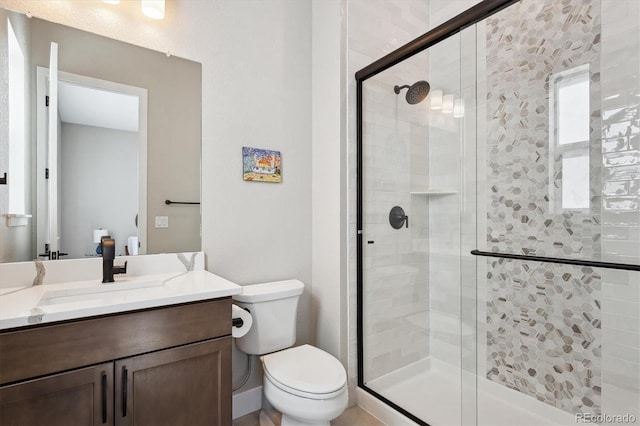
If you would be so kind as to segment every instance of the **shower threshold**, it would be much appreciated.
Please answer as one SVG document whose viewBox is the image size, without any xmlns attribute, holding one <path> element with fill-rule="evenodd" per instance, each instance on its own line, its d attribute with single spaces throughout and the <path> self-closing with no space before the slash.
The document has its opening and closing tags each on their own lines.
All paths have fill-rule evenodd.
<svg viewBox="0 0 640 426">
<path fill-rule="evenodd" d="M 461 395 L 473 395 L 473 387 L 476 383 L 471 383 L 461 392 L 460 369 L 437 359 L 428 357 L 378 378 L 367 383 L 367 387 L 403 408 L 432 426 L 461 425 Z M 576 425 L 575 416 L 482 377 L 478 377 L 477 416 L 479 426 L 509 426 Z M 470 404 L 466 408 L 463 402 L 462 409 L 471 409 Z"/>
</svg>

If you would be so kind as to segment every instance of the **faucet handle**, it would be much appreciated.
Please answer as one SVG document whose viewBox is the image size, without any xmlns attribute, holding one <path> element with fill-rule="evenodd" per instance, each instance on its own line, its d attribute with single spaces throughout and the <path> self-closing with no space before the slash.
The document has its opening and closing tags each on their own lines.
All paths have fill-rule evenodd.
<svg viewBox="0 0 640 426">
<path fill-rule="evenodd" d="M 113 274 L 126 274 L 127 272 L 127 265 L 128 261 L 125 261 L 124 265 L 122 266 L 113 266 L 112 270 L 113 272 Z"/>
</svg>

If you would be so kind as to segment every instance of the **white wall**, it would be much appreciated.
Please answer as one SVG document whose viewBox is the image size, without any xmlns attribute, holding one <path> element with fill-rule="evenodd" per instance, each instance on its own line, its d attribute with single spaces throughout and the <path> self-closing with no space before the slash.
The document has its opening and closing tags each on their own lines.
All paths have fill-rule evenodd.
<svg viewBox="0 0 640 426">
<path fill-rule="evenodd" d="M 59 178 L 61 184 L 60 199 L 61 214 L 60 218 L 61 226 L 60 250 L 69 254 L 69 258 L 83 258 L 88 255 L 95 255 L 96 245 L 93 241 L 92 229 L 105 228 L 116 242 L 116 255 L 124 255 L 128 236 L 138 235 L 134 219 L 138 213 L 138 154 L 138 133 L 69 123 L 61 123 L 60 156 L 61 163 Z"/>
<path fill-rule="evenodd" d="M 298 278 L 307 285 L 298 308 L 298 343 L 311 342 L 311 186 L 310 39 L 310 4 L 304 2 L 282 1 L 269 2 L 251 1 L 214 2 L 214 8 L 208 12 L 216 33 L 210 39 L 215 66 L 210 75 L 203 58 L 203 248 L 208 257 L 208 269 L 241 284 L 246 284 L 288 278 Z M 244 182 L 241 178 L 241 146 L 251 146 L 281 151 L 283 183 L 279 184 Z M 235 356 L 233 362 L 243 366 L 242 357 Z M 214 103 L 208 108 L 207 99 Z"/>
<path fill-rule="evenodd" d="M 121 2 L 117 7 L 97 0 L 70 1 L 0 0 L 0 6 L 24 12 L 28 10 L 35 16 L 153 49 L 164 51 L 202 63 L 202 248 L 207 255 L 207 269 L 238 283 L 245 284 L 288 278 L 298 278 L 307 285 L 298 309 L 298 344 L 312 340 L 311 319 L 311 85 L 311 3 L 291 0 L 230 0 L 208 1 L 167 0 L 165 20 L 155 22 L 141 14 L 138 2 Z M 280 184 L 242 182 L 241 146 L 252 146 L 282 151 L 284 181 Z M 236 353 L 234 379 L 242 376 L 245 363 L 243 355 Z M 246 387 L 251 387 L 260 381 L 258 370 Z"/>
<path fill-rule="evenodd" d="M 344 115 L 345 103 L 343 93 L 344 79 L 341 43 L 343 27 L 344 0 L 312 0 L 312 235 L 313 317 L 315 321 L 316 344 L 340 359 L 346 364 L 346 344 L 342 344 L 347 333 L 342 330 L 346 322 L 346 301 L 341 294 L 346 278 L 346 259 L 345 234 L 341 228 L 346 222 L 345 178 L 346 157 L 342 155 L 344 148 L 341 120 Z"/>
<path fill-rule="evenodd" d="M 240 284 L 248 284 L 297 277 L 307 285 L 298 308 L 298 344 L 312 341 L 311 316 L 311 165 L 310 4 L 306 2 L 282 1 L 215 2 L 213 10 L 199 12 L 209 14 L 215 32 L 210 39 L 211 46 L 205 49 L 213 54 L 214 66 L 210 71 L 203 57 L 203 247 L 208 259 L 208 269 Z M 282 151 L 282 184 L 243 182 L 241 176 L 241 146 L 251 146 Z M 244 367 L 242 356 L 235 356 L 234 362 Z"/>
</svg>

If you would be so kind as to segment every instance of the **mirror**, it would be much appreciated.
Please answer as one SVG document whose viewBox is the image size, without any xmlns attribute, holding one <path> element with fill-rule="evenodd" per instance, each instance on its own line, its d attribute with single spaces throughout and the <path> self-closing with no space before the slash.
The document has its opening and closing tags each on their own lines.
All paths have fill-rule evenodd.
<svg viewBox="0 0 640 426">
<path fill-rule="evenodd" d="M 200 251 L 201 64 L 21 14 L 0 8 L 0 216 L 0 263 L 52 258 L 78 258 L 96 256 L 96 235 L 107 233 L 117 241 L 116 255 Z M 51 64 L 53 45 L 57 46 L 57 72 Z M 166 200 L 190 203 L 197 204 L 167 204 Z"/>
</svg>

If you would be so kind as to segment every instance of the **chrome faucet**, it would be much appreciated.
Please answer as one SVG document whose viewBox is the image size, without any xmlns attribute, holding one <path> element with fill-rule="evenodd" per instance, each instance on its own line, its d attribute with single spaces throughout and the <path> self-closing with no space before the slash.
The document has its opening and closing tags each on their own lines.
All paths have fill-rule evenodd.
<svg viewBox="0 0 640 426">
<path fill-rule="evenodd" d="M 123 266 L 115 266 L 113 265 L 115 257 L 115 240 L 107 236 L 101 238 L 101 246 L 103 261 L 103 276 L 102 283 L 109 283 L 114 282 L 113 274 L 126 274 L 127 270 L 127 264 L 126 260 Z"/>
</svg>

